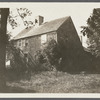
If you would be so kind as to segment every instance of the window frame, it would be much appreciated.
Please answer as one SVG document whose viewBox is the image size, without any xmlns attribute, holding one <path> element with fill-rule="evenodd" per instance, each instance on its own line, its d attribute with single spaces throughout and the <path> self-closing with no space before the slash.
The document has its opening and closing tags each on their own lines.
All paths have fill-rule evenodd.
<svg viewBox="0 0 100 100">
<path fill-rule="evenodd" d="M 22 40 L 18 40 L 18 46 L 21 47 L 22 45 Z"/>
<path fill-rule="evenodd" d="M 42 34 L 41 37 L 41 43 L 42 45 L 46 43 L 47 41 L 47 34 Z M 43 38 L 44 38 L 44 39 L 43 40 Z"/>
</svg>

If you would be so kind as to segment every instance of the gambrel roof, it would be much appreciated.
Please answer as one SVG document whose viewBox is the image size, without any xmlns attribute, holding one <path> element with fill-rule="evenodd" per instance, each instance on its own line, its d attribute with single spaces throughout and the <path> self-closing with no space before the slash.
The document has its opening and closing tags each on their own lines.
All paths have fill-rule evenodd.
<svg viewBox="0 0 100 100">
<path fill-rule="evenodd" d="M 35 26 L 27 28 L 21 31 L 18 35 L 14 37 L 14 41 L 15 40 L 28 37 L 39 35 L 50 32 L 55 31 L 59 30 L 58 29 L 65 21 L 70 19 L 70 16 L 66 16 L 68 17 L 65 17 L 54 20 L 44 23 L 41 25 L 37 27 L 33 27 Z"/>
</svg>

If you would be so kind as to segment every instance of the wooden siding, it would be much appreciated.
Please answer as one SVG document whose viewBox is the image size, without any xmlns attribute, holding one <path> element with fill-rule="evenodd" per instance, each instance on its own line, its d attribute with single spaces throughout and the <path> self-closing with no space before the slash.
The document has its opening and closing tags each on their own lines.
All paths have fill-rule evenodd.
<svg viewBox="0 0 100 100">
<path fill-rule="evenodd" d="M 18 48 L 19 48 L 25 53 L 29 53 L 34 57 L 35 52 L 39 50 L 40 50 L 41 46 L 41 35 L 38 35 L 38 36 L 26 38 L 22 39 L 16 40 L 14 45 Z M 48 42 L 51 38 L 56 40 L 57 42 L 57 33 L 55 32 L 51 32 L 47 34 L 47 40 Z M 21 46 L 19 46 L 19 41 L 21 41 Z M 27 45 L 24 44 L 28 43 L 27 44 Z"/>
<path fill-rule="evenodd" d="M 82 59 L 83 49 L 82 45 L 76 30 L 73 23 L 71 19 L 69 20 L 68 20 L 59 28 L 57 32 L 59 33 L 57 35 L 58 43 L 61 49 L 62 55 L 64 59 L 63 62 L 64 60 L 64 68 L 61 69 L 66 70 L 68 71 L 69 70 L 73 71 L 71 70 L 79 70 L 79 66 L 80 68 L 82 64 L 80 63 L 85 59 Z"/>
<path fill-rule="evenodd" d="M 35 52 L 39 50 L 40 50 L 41 45 L 41 41 L 40 36 L 35 36 L 37 37 L 33 37 L 29 38 L 29 49 L 30 47 L 29 51 L 32 56 L 34 56 Z"/>
<path fill-rule="evenodd" d="M 16 47 L 21 49 L 24 53 L 30 53 L 33 57 L 34 55 L 34 54 L 36 51 L 40 49 L 40 36 L 35 36 L 37 37 L 31 37 L 22 39 L 15 41 L 15 43 Z M 22 42 L 20 47 L 19 45 L 19 41 L 21 40 Z M 26 45 L 25 45 L 26 42 L 28 44 Z M 25 43 L 24 43 L 24 42 L 25 42 Z"/>
<path fill-rule="evenodd" d="M 58 42 L 62 48 L 64 48 L 65 51 L 67 48 L 67 50 L 66 54 L 68 51 L 69 50 L 70 53 L 72 51 L 73 52 L 75 48 L 77 51 L 81 50 L 79 51 L 83 50 L 83 48 L 80 40 L 75 28 L 71 19 L 69 20 L 68 20 L 59 28 L 57 32 L 58 32 L 57 38 L 58 40 Z"/>
</svg>

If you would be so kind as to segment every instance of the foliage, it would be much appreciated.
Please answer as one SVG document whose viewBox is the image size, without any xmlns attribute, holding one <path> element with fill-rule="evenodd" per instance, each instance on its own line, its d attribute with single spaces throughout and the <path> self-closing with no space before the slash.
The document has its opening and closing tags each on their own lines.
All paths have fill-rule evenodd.
<svg viewBox="0 0 100 100">
<path fill-rule="evenodd" d="M 29 9 L 25 8 L 16 8 L 17 14 L 12 14 L 15 12 L 11 11 L 8 17 L 8 21 L 9 23 L 12 27 L 12 29 L 13 29 L 18 26 L 17 18 L 20 17 L 22 20 L 24 25 L 27 27 L 34 24 L 32 23 L 34 22 L 26 20 L 25 18 L 32 15 L 32 13 Z"/>
<path fill-rule="evenodd" d="M 100 9 L 94 9 L 92 14 L 91 15 L 88 19 L 87 22 L 87 26 L 82 26 L 82 31 L 80 31 L 84 34 L 82 35 L 87 35 L 88 39 L 88 41 L 89 47 L 93 55 L 94 53 L 95 56 L 99 56 L 100 54 Z"/>
<path fill-rule="evenodd" d="M 23 52 L 21 50 L 14 47 L 13 41 L 11 42 L 10 43 L 8 47 L 9 53 L 8 51 L 9 55 L 7 55 L 11 58 L 9 58 L 11 62 L 11 67 L 8 72 L 13 73 L 15 75 L 19 76 L 23 74 L 23 75 L 27 73 L 26 72 L 30 74 L 32 73 L 30 72 L 37 72 L 44 71 L 53 70 L 53 68 L 59 69 L 58 68 L 60 64 L 60 62 L 59 62 L 61 57 L 58 46 L 55 40 L 51 39 L 53 40 L 48 41 L 41 50 L 37 51 L 35 55 L 35 61 L 34 58 L 30 57 L 32 55 L 28 55 L 27 53 L 27 57 L 28 61 L 27 61 L 25 56 Z M 34 64 L 35 62 L 35 66 Z"/>
<path fill-rule="evenodd" d="M 50 63 L 51 65 L 55 65 L 58 64 L 58 61 L 60 57 L 60 54 L 58 46 L 55 40 L 52 39 L 52 40 L 48 42 L 43 51 L 47 59 Z"/>
<path fill-rule="evenodd" d="M 9 80 L 9 78 L 14 79 L 12 78 L 16 79 L 21 77 L 22 76 L 28 74 L 26 75 L 31 75 L 32 68 L 33 67 L 28 64 L 23 52 L 19 49 L 13 46 L 13 40 L 12 43 L 9 44 L 9 47 L 8 58 L 10 61 L 10 65 L 7 69 L 6 67 L 7 71 L 8 77 Z"/>
<path fill-rule="evenodd" d="M 56 41 L 53 39 L 52 39 L 45 44 L 44 45 L 42 49 L 37 53 L 37 59 L 38 57 L 37 61 L 38 60 L 40 64 L 44 64 L 45 63 L 48 67 L 49 69 L 53 69 L 55 66 L 56 70 L 58 66 L 59 68 L 60 62 L 61 57 L 59 48 Z"/>
<path fill-rule="evenodd" d="M 42 64 L 46 62 L 45 58 L 43 54 L 42 50 L 38 50 L 38 52 L 37 50 L 35 54 L 35 58 L 37 62 L 37 63 L 41 63 Z"/>
<path fill-rule="evenodd" d="M 13 40 L 9 40 L 11 39 L 11 35 L 10 34 L 6 34 L 6 60 L 8 61 L 10 57 L 10 55 L 12 51 L 11 47 L 13 47 Z"/>
</svg>

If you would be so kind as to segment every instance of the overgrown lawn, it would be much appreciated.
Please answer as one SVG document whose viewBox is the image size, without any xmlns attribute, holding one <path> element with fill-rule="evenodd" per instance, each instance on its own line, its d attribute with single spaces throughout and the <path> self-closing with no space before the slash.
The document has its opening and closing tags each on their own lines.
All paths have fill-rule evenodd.
<svg viewBox="0 0 100 100">
<path fill-rule="evenodd" d="M 25 92 L 42 93 L 100 93 L 100 74 L 69 74 L 66 72 L 59 72 L 58 71 L 57 76 L 55 71 L 51 71 L 46 72 L 42 72 L 35 74 L 33 73 L 30 78 L 31 79 L 22 79 L 20 80 L 7 82 L 7 85 L 12 88 L 16 88 L 14 90 L 14 92 Z M 16 91 L 16 89 L 21 89 L 24 91 Z"/>
</svg>

